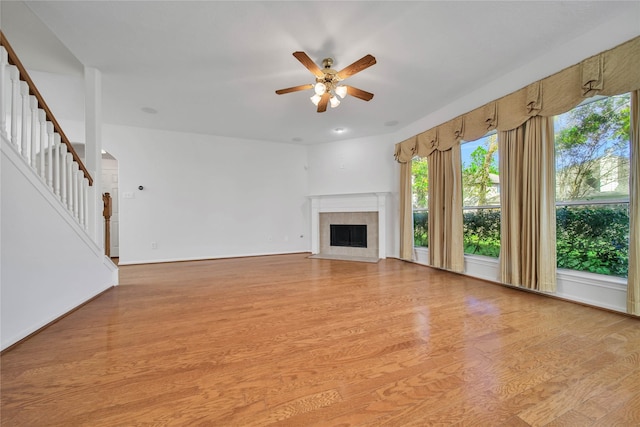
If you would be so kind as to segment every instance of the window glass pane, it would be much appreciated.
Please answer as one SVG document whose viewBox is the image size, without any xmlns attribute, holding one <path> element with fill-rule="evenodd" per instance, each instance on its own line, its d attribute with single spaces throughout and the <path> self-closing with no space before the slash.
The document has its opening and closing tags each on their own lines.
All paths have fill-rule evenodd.
<svg viewBox="0 0 640 427">
<path fill-rule="evenodd" d="M 464 253 L 498 257 L 500 248 L 500 186 L 498 164 L 498 151 L 497 134 L 492 133 L 477 140 L 461 144 L 463 196 L 463 213 Z"/>
<path fill-rule="evenodd" d="M 414 246 L 419 247 L 428 247 L 428 172 L 427 159 L 415 157 L 412 162 L 412 201 L 413 211 L 414 233 Z"/>
<path fill-rule="evenodd" d="M 581 105 L 566 113 L 555 118 L 556 170 L 556 206 L 557 266 L 561 268 L 623 277 L 627 277 L 629 234 L 629 170 L 630 161 L 629 126 L 630 98 L 629 93 L 613 97 L 603 98 Z"/>
<path fill-rule="evenodd" d="M 556 117 L 554 122 L 556 150 L 556 201 L 580 200 L 588 200 L 628 198 L 629 192 L 629 130 L 630 94 L 624 94 L 619 96 L 604 98 L 579 106 L 572 110 Z"/>
<path fill-rule="evenodd" d="M 463 206 L 475 206 L 500 205 L 500 192 L 498 164 L 498 150 L 497 133 L 492 133 L 472 142 L 463 142 L 460 147 L 461 151 L 462 165 L 463 197 Z"/>
</svg>

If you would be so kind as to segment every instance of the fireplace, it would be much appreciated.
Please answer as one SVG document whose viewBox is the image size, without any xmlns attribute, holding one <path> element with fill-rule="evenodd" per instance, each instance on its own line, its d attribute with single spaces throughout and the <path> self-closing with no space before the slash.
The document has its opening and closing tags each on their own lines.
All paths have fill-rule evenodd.
<svg viewBox="0 0 640 427">
<path fill-rule="evenodd" d="M 312 257 L 376 262 L 380 259 L 386 258 L 386 247 L 387 243 L 386 228 L 388 207 L 386 201 L 388 193 L 358 193 L 356 194 L 345 194 L 310 196 L 311 202 L 311 247 Z M 367 227 L 362 233 L 366 241 L 352 234 L 348 240 L 357 240 L 358 244 L 340 245 L 336 246 L 331 242 L 333 225 L 352 227 L 350 226 Z"/>
<path fill-rule="evenodd" d="M 319 216 L 319 236 L 320 246 L 319 255 L 335 257 L 342 257 L 346 259 L 357 257 L 379 259 L 378 233 L 378 212 L 321 212 Z M 338 245 L 334 244 L 337 237 Z"/>
<path fill-rule="evenodd" d="M 341 224 L 330 224 L 330 246 L 340 246 L 347 247 L 366 248 L 367 246 L 367 225 Z"/>
</svg>

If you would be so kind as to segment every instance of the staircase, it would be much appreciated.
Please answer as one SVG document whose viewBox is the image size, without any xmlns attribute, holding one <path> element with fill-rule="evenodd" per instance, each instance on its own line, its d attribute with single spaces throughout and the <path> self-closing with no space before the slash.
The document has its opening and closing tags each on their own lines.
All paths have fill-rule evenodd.
<svg viewBox="0 0 640 427">
<path fill-rule="evenodd" d="M 93 180 L 4 36 L 0 31 L 0 97 L 1 183 L 0 278 L 0 349 L 5 350 L 118 283 L 118 270 L 89 233 L 92 211 L 101 195 L 92 186 Z M 95 213 L 102 216 L 102 210 Z"/>
</svg>

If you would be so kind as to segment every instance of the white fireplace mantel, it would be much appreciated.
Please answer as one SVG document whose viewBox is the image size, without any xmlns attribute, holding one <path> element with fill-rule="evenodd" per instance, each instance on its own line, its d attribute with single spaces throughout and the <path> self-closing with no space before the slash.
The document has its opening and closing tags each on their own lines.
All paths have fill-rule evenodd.
<svg viewBox="0 0 640 427">
<path fill-rule="evenodd" d="M 331 212 L 378 212 L 378 250 L 380 259 L 386 259 L 386 202 L 387 196 L 391 193 L 383 192 L 380 193 L 357 193 L 351 194 L 317 195 L 309 196 L 311 203 L 311 248 L 312 254 L 318 254 L 320 251 L 320 213 Z"/>
</svg>

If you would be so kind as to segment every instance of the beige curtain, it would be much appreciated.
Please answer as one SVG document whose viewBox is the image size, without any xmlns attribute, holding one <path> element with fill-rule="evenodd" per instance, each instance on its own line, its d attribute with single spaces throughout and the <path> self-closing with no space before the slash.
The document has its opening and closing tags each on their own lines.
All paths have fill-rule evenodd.
<svg viewBox="0 0 640 427">
<path fill-rule="evenodd" d="M 631 150 L 630 163 L 630 201 L 629 205 L 630 215 L 630 239 L 628 273 L 627 310 L 629 314 L 640 315 L 640 104 L 640 90 L 636 90 L 631 93 L 631 129 L 630 146 Z"/>
<path fill-rule="evenodd" d="M 452 148 L 445 151 L 434 150 L 428 158 L 429 192 L 429 264 L 434 267 L 460 272 L 464 272 L 463 235 L 462 206 L 461 159 L 459 143 Z"/>
<path fill-rule="evenodd" d="M 518 286 L 522 284 L 521 277 L 520 254 L 521 254 L 520 221 L 522 206 L 520 188 L 522 188 L 522 177 L 519 171 L 522 164 L 523 152 L 522 148 L 524 141 L 524 125 L 513 130 L 500 132 L 498 136 L 499 150 L 500 190 L 501 206 L 501 243 L 499 260 L 500 264 L 500 275 L 503 282 Z"/>
<path fill-rule="evenodd" d="M 501 191 L 501 207 L 502 217 L 500 263 L 501 280 L 506 283 L 547 292 L 556 291 L 555 220 L 555 175 L 553 119 L 544 117 L 532 117 L 523 125 L 513 130 L 499 132 Z"/>
<path fill-rule="evenodd" d="M 415 155 L 416 151 L 416 137 L 412 137 L 396 145 L 395 150 L 395 158 L 400 164 L 400 247 L 400 258 L 409 261 L 413 259 L 413 224 L 412 201 L 412 186 L 411 165 L 412 159 Z"/>
<path fill-rule="evenodd" d="M 411 159 L 407 162 L 400 164 L 400 258 L 409 261 L 413 260 L 413 248 L 414 244 L 413 233 L 412 195 L 412 186 Z"/>
</svg>

